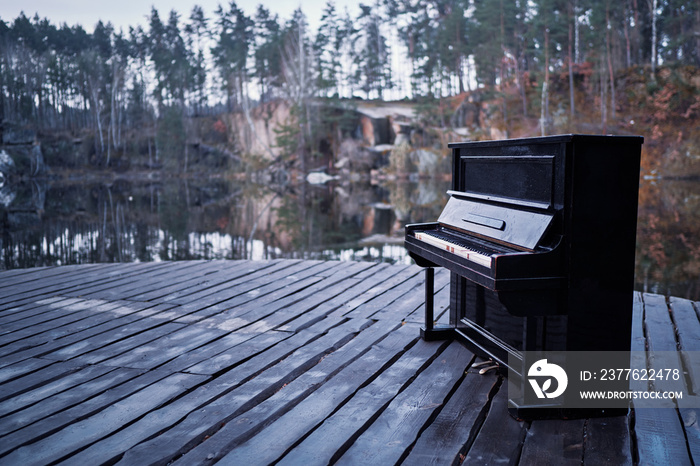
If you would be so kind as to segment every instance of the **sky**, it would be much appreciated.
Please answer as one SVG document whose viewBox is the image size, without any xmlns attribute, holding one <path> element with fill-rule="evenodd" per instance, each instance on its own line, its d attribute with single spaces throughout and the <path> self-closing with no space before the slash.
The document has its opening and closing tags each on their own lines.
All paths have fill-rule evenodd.
<svg viewBox="0 0 700 466">
<path fill-rule="evenodd" d="M 175 9 L 181 16 L 181 21 L 186 21 L 194 5 L 201 5 L 207 18 L 212 18 L 219 4 L 225 8 L 230 4 L 229 0 L 108 0 L 0 0 L 0 19 L 6 22 L 12 21 L 23 11 L 28 18 L 33 18 L 36 12 L 42 18 L 46 17 L 57 26 L 65 22 L 69 25 L 81 24 L 86 31 L 91 32 L 100 18 L 105 23 L 109 21 L 114 25 L 116 30 L 123 28 L 124 32 L 128 32 L 128 27 L 140 24 L 145 27 L 152 5 L 156 8 L 161 18 L 166 21 L 171 9 Z M 300 7 L 307 17 L 312 30 L 317 29 L 326 0 L 236 0 L 237 5 L 250 16 L 254 15 L 258 4 L 262 4 L 273 13 L 278 14 L 281 19 L 289 19 L 296 8 Z M 343 11 L 348 6 L 352 14 L 356 14 L 358 1 L 346 0 L 335 0 L 337 11 Z"/>
</svg>

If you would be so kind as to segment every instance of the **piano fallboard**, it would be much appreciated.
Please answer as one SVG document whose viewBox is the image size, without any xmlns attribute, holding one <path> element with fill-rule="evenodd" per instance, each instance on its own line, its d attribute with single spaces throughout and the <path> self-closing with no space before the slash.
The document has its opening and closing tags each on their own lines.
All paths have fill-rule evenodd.
<svg viewBox="0 0 700 466">
<path fill-rule="evenodd" d="M 535 212 L 488 203 L 475 198 L 470 198 L 468 194 L 449 191 L 451 196 L 438 219 L 438 223 L 459 231 L 518 249 L 532 251 L 541 243 L 552 223 L 555 214 L 548 212 Z"/>
</svg>

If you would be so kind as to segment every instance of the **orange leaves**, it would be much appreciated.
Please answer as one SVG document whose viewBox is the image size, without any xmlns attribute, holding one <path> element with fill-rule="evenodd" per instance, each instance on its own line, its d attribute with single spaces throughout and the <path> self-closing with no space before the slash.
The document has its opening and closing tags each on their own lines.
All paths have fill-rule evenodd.
<svg viewBox="0 0 700 466">
<path fill-rule="evenodd" d="M 700 112 L 697 110 L 700 110 L 700 95 L 696 95 L 698 96 L 695 96 L 695 102 L 689 106 L 687 110 L 681 115 L 683 118 L 688 119 L 694 116 L 696 116 L 694 117 L 700 116 Z"/>
<path fill-rule="evenodd" d="M 226 126 L 221 119 L 218 119 L 213 125 L 213 129 L 217 132 L 222 134 L 226 134 L 227 130 Z"/>
</svg>

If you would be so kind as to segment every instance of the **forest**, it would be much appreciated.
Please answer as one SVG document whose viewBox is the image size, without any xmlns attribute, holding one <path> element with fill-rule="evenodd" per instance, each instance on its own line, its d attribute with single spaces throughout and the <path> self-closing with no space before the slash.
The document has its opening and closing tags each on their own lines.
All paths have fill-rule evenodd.
<svg viewBox="0 0 700 466">
<path fill-rule="evenodd" d="M 566 131 L 635 132 L 633 111 L 645 110 L 647 130 L 662 139 L 690 136 L 677 130 L 679 117 L 690 127 L 700 111 L 700 5 L 697 0 L 381 0 L 360 5 L 359 16 L 339 10 L 328 0 L 318 27 L 312 30 L 301 8 L 285 19 L 261 5 L 249 16 L 233 1 L 219 7 L 211 18 L 197 5 L 188 12 L 151 10 L 147 25 L 117 31 L 107 19 L 97 23 L 91 33 L 82 25 L 54 24 L 46 17 L 0 18 L 0 120 L 5 131 L 28 128 L 43 137 L 60 135 L 80 140 L 90 149 L 76 156 L 94 167 L 113 167 L 128 161 L 131 154 L 148 154 L 149 162 L 171 159 L 178 169 L 188 171 L 188 140 L 212 140 L 221 144 L 223 152 L 235 160 L 251 154 L 233 135 L 232 119 L 220 116 L 236 113 L 253 128 L 252 114 L 263 115 L 271 102 L 284 102 L 290 108 L 285 121 L 273 129 L 282 155 L 306 171 L 308 159 L 338 147 L 327 140 L 352 136 L 353 128 L 346 115 L 359 101 L 405 101 L 415 108 L 423 128 L 447 128 L 466 125 L 457 117 L 465 102 L 489 102 L 487 115 L 500 126 L 502 135 L 543 134 Z"/>
</svg>

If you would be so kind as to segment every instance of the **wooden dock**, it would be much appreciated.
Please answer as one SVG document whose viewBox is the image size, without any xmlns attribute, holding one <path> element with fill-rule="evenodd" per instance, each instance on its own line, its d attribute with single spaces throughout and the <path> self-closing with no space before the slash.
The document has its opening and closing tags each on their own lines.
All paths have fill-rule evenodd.
<svg viewBox="0 0 700 466">
<path fill-rule="evenodd" d="M 631 411 L 629 416 L 583 420 L 518 422 L 507 414 L 507 384 L 495 373 L 480 375 L 470 367 L 477 359 L 459 343 L 421 341 L 418 328 L 423 319 L 423 275 L 417 266 L 366 263 L 280 260 L 272 261 L 203 261 L 88 265 L 0 271 L 0 464 L 210 464 L 251 465 L 275 463 L 288 465 L 345 464 L 381 465 L 396 464 L 693 464 L 700 461 L 700 427 L 697 410 L 685 407 Z M 700 348 L 700 326 L 697 302 L 648 294 L 636 294 L 633 349 L 675 350 Z M 448 273 L 436 271 L 435 306 L 442 319 L 449 300 Z M 690 394 L 699 392 L 692 377 L 688 376 Z"/>
</svg>

